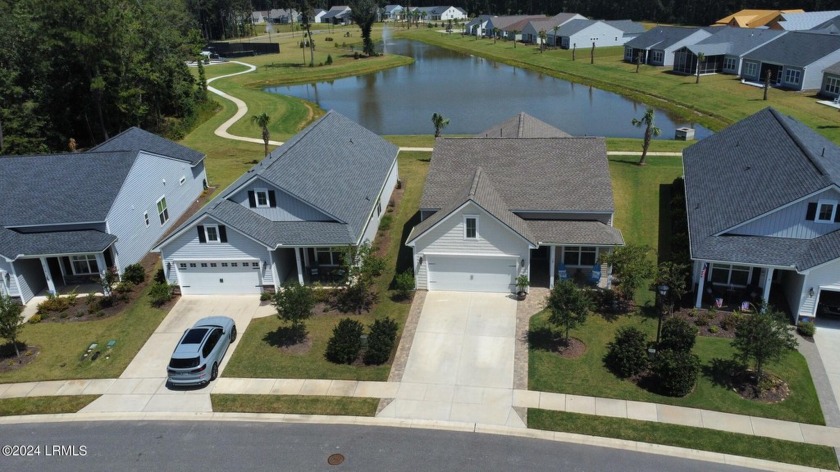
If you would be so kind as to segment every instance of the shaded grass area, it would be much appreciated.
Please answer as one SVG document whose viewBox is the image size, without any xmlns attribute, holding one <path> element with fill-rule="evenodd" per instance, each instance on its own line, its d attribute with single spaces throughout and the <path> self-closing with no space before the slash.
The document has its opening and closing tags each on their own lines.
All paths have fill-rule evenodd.
<svg viewBox="0 0 840 472">
<path fill-rule="evenodd" d="M 77 396 L 51 396 L 29 397 L 0 399 L 0 416 L 8 416 L 48 414 L 76 413 L 99 397 L 98 395 L 79 395 Z"/>
<path fill-rule="evenodd" d="M 291 414 L 354 416 L 374 417 L 380 399 L 370 398 L 312 396 L 251 395 L 220 394 L 211 394 L 212 407 L 214 412 L 265 413 Z"/>
<path fill-rule="evenodd" d="M 831 470 L 838 470 L 838 463 L 833 448 L 781 440 L 685 426 L 665 424 L 617 418 L 601 417 L 574 413 L 550 411 L 538 409 L 528 409 L 528 428 L 574 433 L 673 446 L 722 453 Z"/>
<path fill-rule="evenodd" d="M 541 54 L 536 46 L 519 44 L 514 49 L 513 42 L 499 41 L 495 44 L 489 39 L 477 40 L 459 35 L 442 35 L 433 31 L 415 29 L 408 31 L 398 31 L 398 36 L 422 41 L 468 54 L 472 54 L 618 93 L 624 96 L 665 110 L 671 114 L 687 120 L 698 122 L 715 131 L 744 118 L 768 106 L 772 106 L 784 113 L 795 117 L 835 142 L 840 142 L 840 129 L 837 125 L 837 111 L 830 107 L 819 105 L 813 91 L 795 92 L 771 89 L 767 102 L 762 99 L 763 89 L 742 84 L 736 76 L 720 74 L 702 77 L 699 84 L 695 84 L 695 77 L 672 74 L 667 68 L 642 65 L 639 73 L 635 73 L 636 65 L 623 62 L 623 47 L 599 48 L 595 54 L 595 64 L 590 64 L 588 52 L 579 51 L 577 61 L 573 61 L 569 50 L 553 49 Z"/>
<path fill-rule="evenodd" d="M 621 151 L 642 152 L 643 144 L 643 139 L 639 138 L 628 138 L 606 137 L 607 151 Z M 649 148 L 649 152 L 681 152 L 686 148 L 696 143 L 698 141 L 681 141 L 673 140 L 657 139 L 652 141 Z"/>
<path fill-rule="evenodd" d="M 724 371 L 735 352 L 728 339 L 699 337 L 693 352 L 700 358 L 702 365 L 697 384 L 691 393 L 682 398 L 668 397 L 644 390 L 631 381 L 619 379 L 604 366 L 603 359 L 607 351 L 607 344 L 613 340 L 618 328 L 632 326 L 644 331 L 651 340 L 655 338 L 657 318 L 638 315 L 625 315 L 610 321 L 596 315 L 589 317 L 582 327 L 572 331 L 572 335 L 585 343 L 587 347 L 585 354 L 577 359 L 565 359 L 545 350 L 529 349 L 529 389 L 534 390 L 666 404 L 806 423 L 824 425 L 824 419 L 806 361 L 798 352 L 790 352 L 784 356 L 780 363 L 768 366 L 767 370 L 787 381 L 791 392 L 788 398 L 778 404 L 768 404 L 744 399 L 728 385 Z M 545 311 L 531 318 L 530 330 L 539 332 L 549 328 Z"/>
<path fill-rule="evenodd" d="M 119 376 L 165 317 L 169 310 L 155 308 L 150 305 L 148 293 L 153 284 L 148 284 L 135 300 L 129 303 L 121 314 L 99 320 L 77 322 L 25 324 L 19 337 L 20 341 L 39 347 L 40 351 L 37 358 L 22 369 L 0 373 L 0 382 L 19 382 L 72 379 L 111 378 Z M 95 361 L 80 358 L 93 341 L 99 344 L 102 355 Z M 116 345 L 110 352 L 110 358 L 106 359 L 105 345 L 110 340 L 116 340 Z"/>
<path fill-rule="evenodd" d="M 278 318 L 273 316 L 252 321 L 224 372 L 224 377 L 309 378 L 357 380 L 386 380 L 390 370 L 390 364 L 378 366 L 361 366 L 333 364 L 325 359 L 324 355 L 327 343 L 333 328 L 342 317 L 322 315 L 311 318 L 305 323 L 313 344 L 307 352 L 293 353 L 279 349 L 275 341 L 278 328 L 284 326 Z M 372 312 L 359 315 L 346 315 L 367 325 L 378 319 L 388 316 L 397 321 L 401 333 L 411 304 L 392 300 L 389 288 L 396 273 L 410 266 L 410 248 L 405 248 L 403 244 L 410 228 L 416 223 L 420 199 L 428 167 L 429 153 L 406 152 L 399 155 L 399 172 L 404 190 L 402 201 L 394 213 L 386 258 L 386 269 L 374 286 L 380 300 Z"/>
</svg>

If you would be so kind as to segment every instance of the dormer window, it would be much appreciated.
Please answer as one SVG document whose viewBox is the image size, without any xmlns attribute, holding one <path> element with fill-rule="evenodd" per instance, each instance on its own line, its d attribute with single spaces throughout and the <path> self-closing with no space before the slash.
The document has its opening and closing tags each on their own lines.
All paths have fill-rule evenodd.
<svg viewBox="0 0 840 472">
<path fill-rule="evenodd" d="M 806 216 L 806 220 L 821 223 L 830 223 L 837 222 L 838 218 L 840 215 L 838 211 L 838 202 L 834 200 L 820 200 L 815 203 L 813 202 L 809 203 Z"/>
<path fill-rule="evenodd" d="M 275 191 L 262 188 L 257 188 L 248 192 L 248 196 L 249 206 L 252 208 L 263 208 L 276 207 Z"/>
<path fill-rule="evenodd" d="M 477 234 L 478 220 L 477 216 L 465 216 L 465 233 L 464 235 L 465 239 L 477 239 Z"/>
<path fill-rule="evenodd" d="M 269 207 L 269 200 L 268 193 L 267 189 L 256 189 L 255 192 L 256 201 L 256 205 L 258 208 L 263 207 Z"/>
</svg>

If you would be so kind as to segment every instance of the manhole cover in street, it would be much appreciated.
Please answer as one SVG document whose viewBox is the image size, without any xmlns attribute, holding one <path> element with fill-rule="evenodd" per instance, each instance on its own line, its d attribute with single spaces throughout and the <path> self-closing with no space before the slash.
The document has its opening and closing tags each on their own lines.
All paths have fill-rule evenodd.
<svg viewBox="0 0 840 472">
<path fill-rule="evenodd" d="M 337 453 L 329 456 L 327 461 L 329 465 L 338 465 L 344 462 L 345 458 L 342 454 Z"/>
</svg>

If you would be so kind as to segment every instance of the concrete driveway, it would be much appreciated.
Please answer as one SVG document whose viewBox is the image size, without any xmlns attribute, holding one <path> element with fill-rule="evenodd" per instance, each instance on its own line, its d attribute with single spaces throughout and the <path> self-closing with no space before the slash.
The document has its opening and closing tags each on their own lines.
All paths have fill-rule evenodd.
<svg viewBox="0 0 840 472">
<path fill-rule="evenodd" d="M 221 296 L 185 296 L 180 299 L 144 345 L 119 378 L 115 380 L 104 395 L 82 410 L 87 412 L 142 411 L 150 412 L 171 411 L 187 412 L 212 411 L 209 394 L 211 386 L 203 388 L 171 388 L 166 385 L 166 368 L 173 350 L 183 332 L 201 318 L 214 315 L 229 316 L 235 320 L 238 333 L 237 338 L 228 350 L 220 367 L 222 373 L 252 318 L 274 314 L 271 305 L 261 306 L 258 297 L 253 295 L 239 296 Z"/>
<path fill-rule="evenodd" d="M 840 406 L 840 320 L 823 318 L 816 318 L 817 328 L 814 339 L 816 345 L 826 371 L 835 402 Z"/>
<path fill-rule="evenodd" d="M 507 294 L 448 292 L 429 292 L 426 298 L 398 393 L 394 401 L 382 410 L 378 416 L 388 417 L 470 422 L 524 427 L 524 423 L 512 409 L 516 310 L 516 302 Z"/>
</svg>

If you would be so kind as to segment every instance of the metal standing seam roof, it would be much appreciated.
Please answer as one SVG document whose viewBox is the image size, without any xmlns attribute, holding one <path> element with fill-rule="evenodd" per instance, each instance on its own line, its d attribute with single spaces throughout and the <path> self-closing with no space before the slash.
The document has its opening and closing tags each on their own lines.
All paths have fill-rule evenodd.
<svg viewBox="0 0 840 472">
<path fill-rule="evenodd" d="M 420 206 L 421 209 L 442 209 L 459 197 L 473 175 L 476 168 L 481 166 L 511 211 L 558 211 L 613 212 L 614 206 L 604 138 L 588 137 L 565 138 L 499 139 L 467 138 L 442 138 L 435 146 Z"/>
<path fill-rule="evenodd" d="M 476 135 L 476 137 L 487 138 L 541 138 L 572 137 L 569 134 L 534 117 L 522 112 L 502 123 L 494 126 Z"/>
<path fill-rule="evenodd" d="M 801 123 L 771 108 L 767 108 L 686 149 L 684 155 L 686 197 L 692 258 L 789 266 L 802 270 L 840 256 L 840 231 L 810 240 L 737 235 L 736 226 L 818 191 L 840 183 L 840 148 Z"/>
<path fill-rule="evenodd" d="M 99 145 L 91 149 L 91 151 L 144 151 L 189 162 L 192 166 L 202 161 L 206 157 L 203 153 L 164 138 L 136 127 L 132 127 L 113 137 Z"/>
<path fill-rule="evenodd" d="M 813 32 L 799 31 L 791 31 L 743 56 L 750 60 L 802 67 L 807 66 L 828 55 L 840 50 L 840 36 L 821 34 Z"/>
<path fill-rule="evenodd" d="M 396 161 L 399 149 L 379 136 L 335 111 L 329 112 L 277 148 L 218 195 L 200 212 L 181 225 L 167 240 L 202 218 L 209 215 L 262 242 L 268 246 L 302 244 L 316 245 L 333 243 L 337 245 L 354 244 L 360 239 L 379 195 Z M 227 200 L 245 184 L 257 177 L 280 190 L 332 217 L 334 221 L 277 222 L 267 219 L 245 207 Z"/>
</svg>

